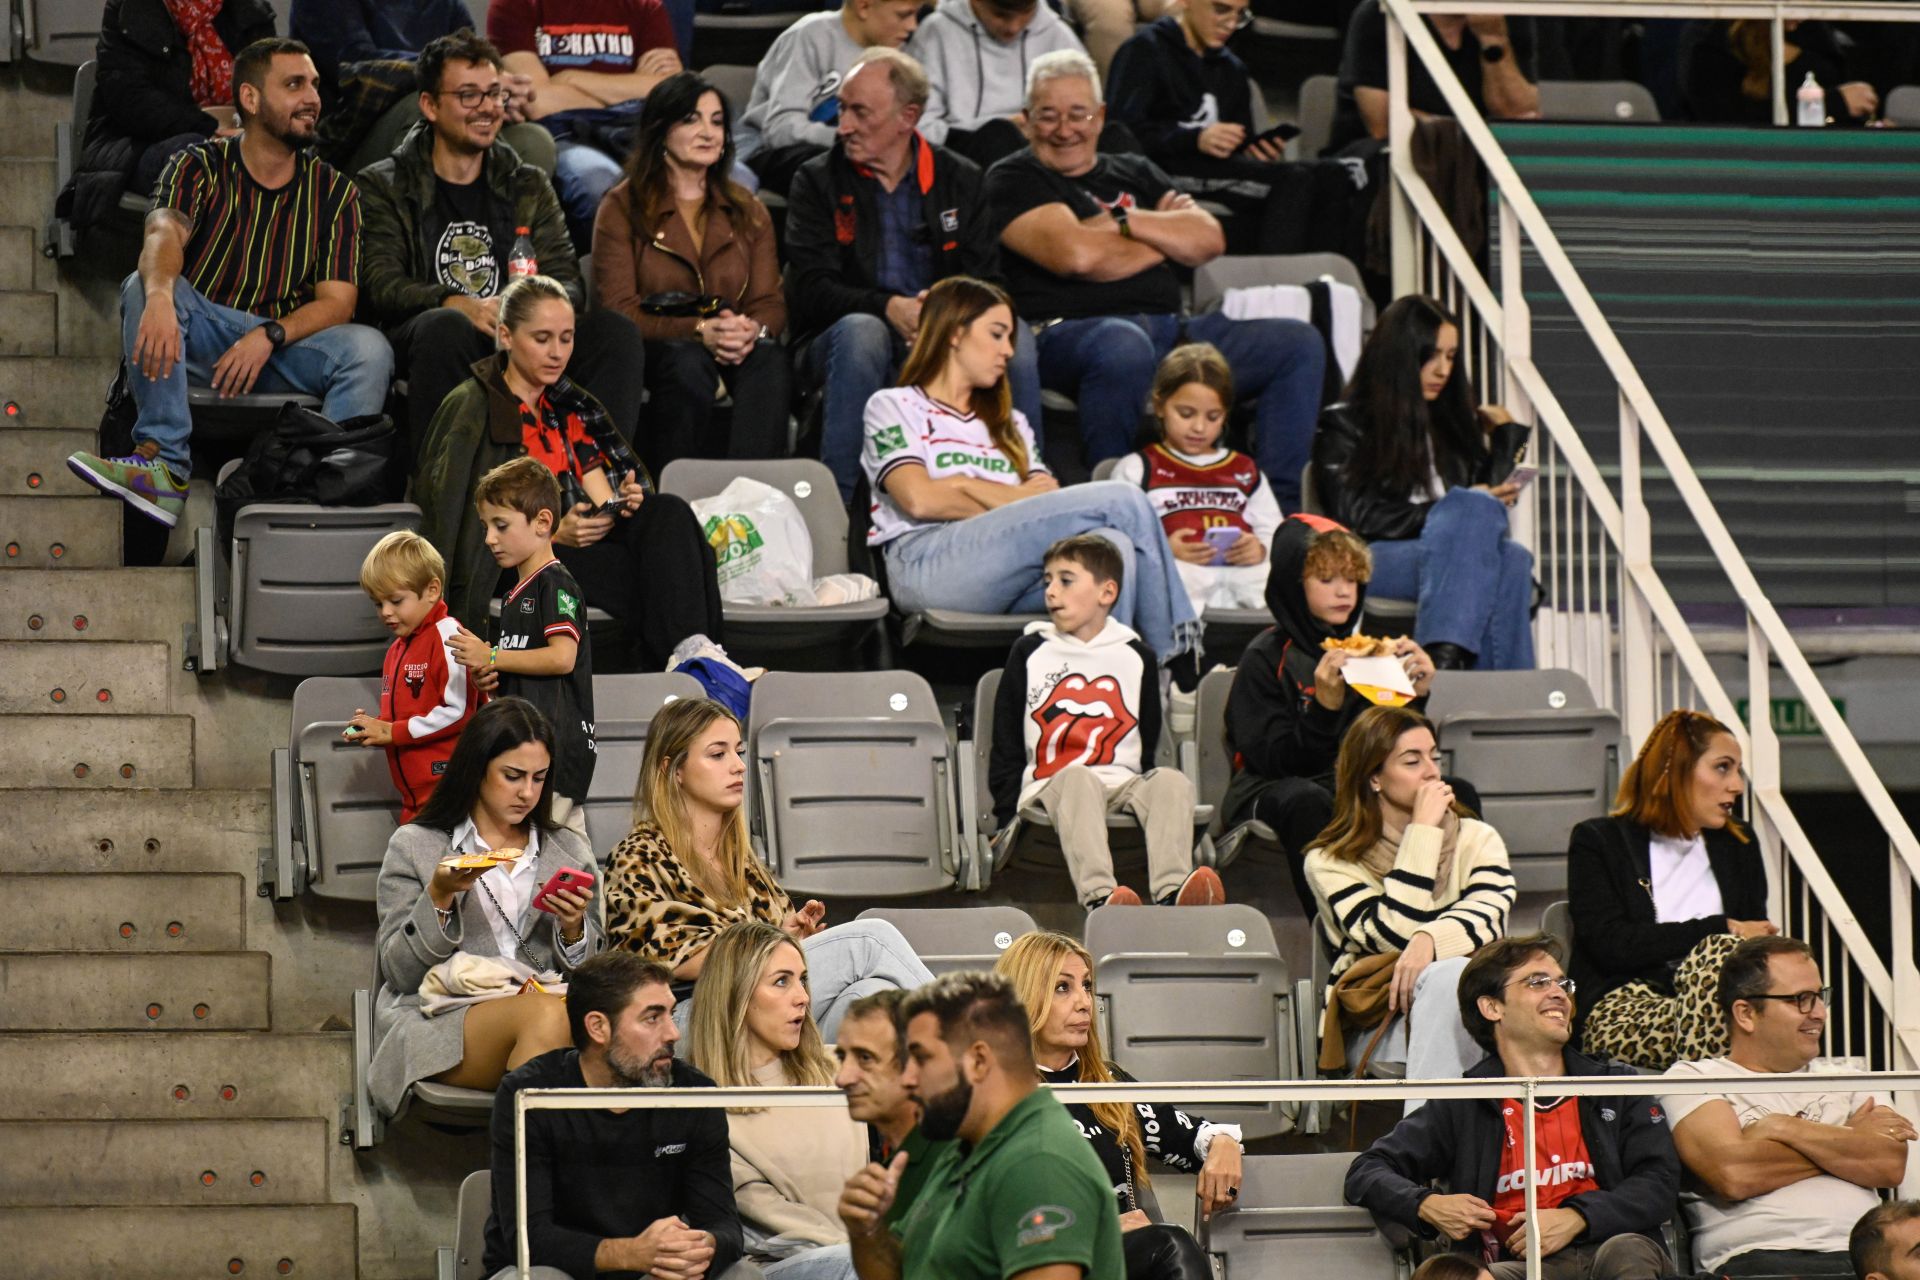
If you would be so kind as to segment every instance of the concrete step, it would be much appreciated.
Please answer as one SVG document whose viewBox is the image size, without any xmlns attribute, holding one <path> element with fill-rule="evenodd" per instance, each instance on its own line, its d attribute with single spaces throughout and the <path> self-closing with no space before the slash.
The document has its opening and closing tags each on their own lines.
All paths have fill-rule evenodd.
<svg viewBox="0 0 1920 1280">
<path fill-rule="evenodd" d="M 337 1103 L 351 1088 L 351 1038 L 349 1034 L 150 1033 L 141 1035 L 44 1033 L 0 1036 L 0 1078 L 11 1082 L 0 1094 L 0 1120 L 220 1120 L 312 1116 L 334 1123 Z"/>
<path fill-rule="evenodd" d="M 327 1121 L 311 1119 L 204 1121 L 0 1121 L 0 1145 L 15 1154 L 0 1164 L 0 1202 L 10 1207 L 305 1204 L 327 1199 L 326 1160 L 331 1133 Z"/>
<path fill-rule="evenodd" d="M 9 570 L 34 569 L 119 567 L 122 556 L 121 512 L 125 504 L 100 494 L 82 497 L 40 497 L 0 496 L 0 564 Z"/>
<path fill-rule="evenodd" d="M 6 155 L 24 157 L 52 157 L 54 153 L 54 127 L 56 122 L 71 121 L 73 72 L 48 68 L 44 77 L 23 69 L 20 77 L 8 76 L 5 94 L 0 94 L 0 133 Z M 41 221 L 28 224 L 37 229 Z M 25 83 L 29 76 L 37 83 Z"/>
<path fill-rule="evenodd" d="M 0 952 L 94 952 L 173 953 L 241 950 L 246 944 L 244 881 L 240 875 L 222 874 L 78 874 L 0 875 L 0 899 L 9 906 L 0 916 Z"/>
<path fill-rule="evenodd" d="M 0 429 L 0 496 L 59 496 L 82 497 L 94 495 L 97 491 L 80 480 L 65 464 L 66 456 L 77 450 L 94 450 L 98 431 L 91 429 L 47 430 Z"/>
<path fill-rule="evenodd" d="M 138 1277 L 142 1280 L 202 1280 L 214 1276 L 274 1277 L 284 1275 L 322 1280 L 352 1280 L 357 1274 L 355 1209 L 349 1204 L 291 1206 L 168 1208 L 164 1207 L 0 1209 L 0 1238 L 7 1240 L 7 1259 L 16 1273 L 42 1280 L 95 1280 L 103 1276 Z M 410 1274 L 424 1274 L 427 1263 L 423 1257 Z"/>
<path fill-rule="evenodd" d="M 101 715 L 83 716 L 34 716 L 0 715 L 0 741 L 35 742 L 38 748 L 30 758 L 21 753 L 0 756 L 0 788 L 191 788 L 194 784 L 194 720 L 186 715 Z"/>
<path fill-rule="evenodd" d="M 0 400 L 12 400 L 22 408 L 19 424 L 27 429 L 96 429 L 105 408 L 105 400 L 120 361 L 111 355 L 73 356 L 18 356 L 0 357 Z M 5 169 L 0 167 L 0 183 L 5 180 Z"/>
<path fill-rule="evenodd" d="M 50 151 L 46 158 L 12 155 L 0 156 L 0 226 L 34 228 L 43 226 L 51 208 L 55 192 L 55 167 Z M 30 132 L 37 133 L 43 130 L 50 136 L 53 121 L 49 119 Z"/>
<path fill-rule="evenodd" d="M 8 996 L 0 1006 L 0 1031 L 63 1031 L 268 1030 L 270 957 L 257 951 L 170 955 L 93 953 L 46 955 L 0 955 L 0 988 Z"/>
<path fill-rule="evenodd" d="M 53 261 L 42 257 L 31 288 L 57 297 L 58 351 L 61 356 L 119 359 L 121 351 L 120 279 L 101 276 L 92 270 L 62 271 Z M 103 409 L 106 386 L 104 382 L 87 404 Z M 91 425 L 81 420 L 72 425 Z"/>
<path fill-rule="evenodd" d="M 126 790 L 91 792 L 52 790 L 37 793 L 30 799 L 0 795 L 0 806 L 10 810 L 5 839 L 0 841 L 0 872 L 19 874 L 61 872 L 230 872 L 252 876 L 260 847 L 269 842 L 270 806 L 265 791 L 172 791 Z"/>
<path fill-rule="evenodd" d="M 55 356 L 58 352 L 59 318 L 57 296 L 49 292 L 0 289 L 0 356 Z"/>
<path fill-rule="evenodd" d="M 193 617 L 194 574 L 192 568 L 19 569 L 5 577 L 6 593 L 0 596 L 0 640 L 154 641 L 178 646 Z"/>
<path fill-rule="evenodd" d="M 30 289 L 34 287 L 38 255 L 37 248 L 38 237 L 34 229 L 26 227 L 0 227 L 0 289 Z M 0 101 L 5 101 L 4 95 L 0 95 Z"/>
<path fill-rule="evenodd" d="M 163 643 L 84 640 L 0 641 L 0 668 L 9 674 L 0 688 L 0 714 L 117 715 L 164 715 L 169 709 L 169 689 L 174 664 L 169 646 Z"/>
</svg>

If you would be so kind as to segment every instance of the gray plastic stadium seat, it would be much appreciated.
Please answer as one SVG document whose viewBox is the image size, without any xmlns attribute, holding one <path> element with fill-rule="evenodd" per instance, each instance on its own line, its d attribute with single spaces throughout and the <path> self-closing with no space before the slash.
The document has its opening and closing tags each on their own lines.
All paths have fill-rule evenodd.
<svg viewBox="0 0 1920 1280">
<path fill-rule="evenodd" d="M 1633 81 L 1565 81 L 1543 80 L 1538 85 L 1540 119 L 1552 121 L 1629 122 L 1658 122 L 1661 118 L 1653 94 L 1644 85 Z"/>
<path fill-rule="evenodd" d="M 102 21 L 102 7 L 94 0 L 22 0 L 26 58 L 39 62 L 79 67 L 95 54 Z"/>
<path fill-rule="evenodd" d="M 1319 158 L 1331 139 L 1337 103 L 1337 76 L 1323 74 L 1306 77 L 1301 86 L 1298 109 L 1298 122 L 1301 132 L 1295 141 L 1297 159 L 1303 161 Z"/>
<path fill-rule="evenodd" d="M 860 913 L 859 919 L 882 919 L 895 925 L 928 969 L 937 976 L 959 970 L 990 970 L 1000 955 L 1017 938 L 1038 928 L 1031 915 L 1014 906 L 982 906 L 951 908 L 871 908 Z"/>
<path fill-rule="evenodd" d="M 1575 942 L 1574 928 L 1569 901 L 1562 898 L 1551 903 L 1543 910 L 1539 931 L 1561 941 L 1567 962 L 1570 966 Z"/>
<path fill-rule="evenodd" d="M 1395 629 L 1411 634 L 1417 612 L 1417 601 L 1380 596 L 1370 591 L 1364 605 L 1361 629 L 1363 633 L 1380 635 Z M 1310 462 L 1303 467 L 1300 484 L 1301 510 L 1307 514 L 1325 515 L 1319 502 L 1312 472 L 1312 466 Z"/>
<path fill-rule="evenodd" d="M 953 807 L 952 754 L 938 703 L 923 677 L 904 671 L 840 673 L 768 672 L 755 683 L 748 736 L 756 792 L 749 801 L 767 865 L 790 893 L 882 897 L 934 892 L 954 885 L 961 857 Z"/>
<path fill-rule="evenodd" d="M 814 578 L 848 572 L 848 518 L 831 472 L 818 460 L 797 458 L 752 461 L 679 459 L 667 465 L 660 479 L 661 491 L 691 500 L 717 495 L 736 477 L 755 479 L 783 491 L 794 501 L 807 525 L 811 540 Z M 725 603 L 724 608 L 728 643 L 741 648 L 753 646 L 780 648 L 854 643 L 883 629 L 890 605 L 883 596 L 871 600 L 819 607 Z"/>
<path fill-rule="evenodd" d="M 711 82 L 730 103 L 732 116 L 737 119 L 745 111 L 754 87 L 756 70 L 754 66 L 735 64 L 712 64 L 698 73 Z"/>
<path fill-rule="evenodd" d="M 469 1174 L 462 1180 L 458 1194 L 455 1245 L 437 1248 L 435 1280 L 485 1280 L 486 1274 L 483 1268 L 484 1229 L 491 1207 L 491 1170 L 484 1169 Z"/>
<path fill-rule="evenodd" d="M 1232 753 L 1225 740 L 1225 711 L 1236 669 L 1216 669 L 1202 677 L 1197 692 L 1195 735 L 1197 762 L 1195 781 L 1199 802 L 1212 808 L 1212 831 L 1218 860 L 1225 865 L 1249 845 L 1271 851 L 1279 851 L 1276 834 L 1268 824 L 1253 818 L 1227 829 L 1223 802 L 1233 776 Z"/>
<path fill-rule="evenodd" d="M 610 850 L 631 830 L 632 807 L 651 720 L 664 705 L 679 698 L 704 698 L 704 688 L 690 676 L 679 672 L 637 674 L 595 675 L 593 683 L 596 748 L 596 763 L 584 810 L 590 845 L 603 870 Z"/>
<path fill-rule="evenodd" d="M 1511 672 L 1444 672 L 1434 682 L 1426 713 L 1434 721 L 1448 774 L 1470 780 L 1481 793 L 1484 819 L 1502 834 L 1521 892 L 1565 890 L 1566 852 L 1571 829 L 1579 822 L 1605 814 L 1619 755 L 1620 723 L 1615 712 L 1597 706 L 1584 678 L 1569 670 L 1549 669 Z"/>
<path fill-rule="evenodd" d="M 1890 90 L 1882 109 L 1886 120 L 1899 127 L 1920 127 L 1920 85 L 1901 85 Z"/>
<path fill-rule="evenodd" d="M 380 678 L 315 677 L 301 682 L 293 697 L 288 761 L 293 805 L 283 816 L 279 787 L 275 792 L 276 839 L 292 840 L 296 882 L 304 865 L 307 890 L 320 897 L 371 903 L 388 840 L 399 824 L 400 804 L 383 750 L 343 742 L 341 735 L 356 708 L 378 710 Z M 288 897 L 301 887 L 297 884 L 280 887 Z"/>
<path fill-rule="evenodd" d="M 987 781 L 994 727 L 994 704 L 1004 669 L 996 666 L 984 673 L 976 684 L 973 711 L 972 762 L 960 802 L 971 817 L 976 834 L 969 851 L 971 866 L 968 888 L 984 888 L 992 876 L 1017 856 L 1050 868 L 1062 865 L 1058 842 L 1049 814 L 1037 804 L 1023 805 L 1008 836 L 995 842 L 1000 831 Z M 1115 857 L 1144 852 L 1144 834 L 1131 813 L 1109 813 L 1105 822 Z M 1206 832 L 1213 819 L 1212 807 L 1197 803 L 1193 820 L 1199 864 L 1217 865 L 1213 845 Z M 1154 766 L 1177 766 L 1177 747 L 1163 720 Z"/>
<path fill-rule="evenodd" d="M 1243 903 L 1211 907 L 1099 907 L 1087 916 L 1085 944 L 1093 956 L 1109 1051 L 1119 1065 L 1143 1081 L 1274 1081 L 1300 1078 L 1296 999 L 1269 920 L 1258 910 Z M 1242 1123 L 1248 1138 L 1272 1136 L 1287 1129 L 1278 1103 L 1261 1106 L 1208 1105 L 1203 1112 L 1209 1120 Z"/>
<path fill-rule="evenodd" d="M 1217 307 L 1229 288 L 1271 285 L 1304 285 L 1327 279 L 1353 287 L 1360 296 L 1362 338 L 1371 333 L 1377 320 L 1376 308 L 1355 265 L 1346 256 L 1329 252 L 1283 255 L 1223 255 L 1197 268 L 1194 275 L 1192 309 L 1196 314 Z"/>
<path fill-rule="evenodd" d="M 1247 1155 L 1235 1208 L 1217 1213 L 1199 1227 L 1202 1247 L 1217 1260 L 1221 1280 L 1253 1280 L 1282 1275 L 1341 1277 L 1387 1276 L 1395 1269 L 1391 1249 L 1367 1210 L 1346 1204 L 1342 1184 L 1354 1154 L 1341 1152 L 1294 1155 Z"/>
</svg>

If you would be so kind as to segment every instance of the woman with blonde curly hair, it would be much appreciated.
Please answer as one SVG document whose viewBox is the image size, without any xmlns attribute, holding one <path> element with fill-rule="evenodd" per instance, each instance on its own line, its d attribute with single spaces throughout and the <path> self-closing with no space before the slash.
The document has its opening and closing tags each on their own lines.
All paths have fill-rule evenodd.
<svg viewBox="0 0 1920 1280">
<path fill-rule="evenodd" d="M 1760 853 L 1748 840 L 1734 815 L 1744 793 L 1739 742 L 1723 724 L 1704 713 L 1676 709 L 1656 724 L 1623 776 L 1613 813 L 1581 823 L 1571 834 L 1568 864 L 1569 901 L 1576 949 L 1569 968 L 1579 984 L 1586 1012 L 1581 1042 L 1586 1052 L 1660 1070 L 1677 1061 L 1716 1058 L 1728 1052 L 1726 1023 L 1715 1002 L 1721 964 L 1740 940 L 1778 932 L 1767 918 L 1767 881 Z"/>
<path fill-rule="evenodd" d="M 868 1163 L 866 1130 L 841 1108 L 783 1108 L 730 1110 L 729 1129 L 734 1196 L 745 1232 L 747 1257 L 759 1263 L 768 1280 L 852 1280 L 854 1272 L 836 1206 L 844 1183 Z M 708 946 L 691 1017 L 687 1060 L 722 1087 L 831 1086 L 836 1070 L 812 1017 L 805 956 L 790 935 L 769 923 L 752 920 L 728 927 Z"/>
<path fill-rule="evenodd" d="M 1197 1191 L 1203 1214 L 1234 1206 L 1242 1173 L 1242 1149 L 1239 1126 L 1210 1123 L 1161 1103 L 1068 1103 L 1068 1111 L 1107 1169 L 1118 1199 L 1128 1280 L 1203 1280 L 1211 1274 L 1204 1254 L 1185 1228 L 1153 1221 L 1139 1206 L 1139 1191 L 1150 1184 L 1145 1162 L 1150 1156 L 1175 1171 L 1198 1174 Z M 1016 939 L 1001 955 L 994 968 L 1011 982 L 1028 1014 L 1035 1060 L 1048 1084 L 1130 1082 L 1132 1077 L 1105 1058 L 1098 1030 L 1091 954 L 1071 937 L 1055 932 L 1033 932 Z"/>
</svg>

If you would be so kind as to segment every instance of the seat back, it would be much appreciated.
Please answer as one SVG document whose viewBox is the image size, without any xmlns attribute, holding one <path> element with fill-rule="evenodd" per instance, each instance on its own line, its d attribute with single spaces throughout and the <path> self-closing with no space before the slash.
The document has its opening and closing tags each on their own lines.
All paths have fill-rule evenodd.
<svg viewBox="0 0 1920 1280">
<path fill-rule="evenodd" d="M 1204 1249 L 1218 1260 L 1221 1280 L 1241 1280 L 1280 1275 L 1340 1276 L 1386 1275 L 1393 1263 L 1390 1247 L 1366 1210 L 1346 1204 L 1343 1183 L 1353 1153 L 1339 1152 L 1295 1155 L 1257 1155 L 1245 1157 L 1236 1208 L 1213 1215 L 1201 1228 Z"/>
<path fill-rule="evenodd" d="M 25 54 L 32 61 L 79 67 L 94 56 L 102 23 L 101 5 L 90 0 L 24 0 Z"/>
<path fill-rule="evenodd" d="M 1223 824 L 1223 801 L 1233 775 L 1233 752 L 1226 740 L 1225 711 L 1237 668 L 1217 668 L 1203 676 L 1197 688 L 1195 731 L 1198 765 L 1195 782 L 1198 803 L 1214 806 L 1216 834 Z"/>
<path fill-rule="evenodd" d="M 1105 481 L 1113 478 L 1113 473 L 1121 460 L 1120 456 L 1101 460 L 1092 468 L 1091 477 L 1092 481 Z"/>
<path fill-rule="evenodd" d="M 340 736 L 357 708 L 379 708 L 380 678 L 313 677 L 301 682 L 294 694 L 291 716 L 290 748 L 298 811 L 294 834 L 305 849 L 310 891 L 321 897 L 371 903 L 389 839 L 399 825 L 401 806 L 384 750 L 351 744 Z"/>
<path fill-rule="evenodd" d="M 955 908 L 869 908 L 858 917 L 886 920 L 896 926 L 928 969 L 936 975 L 962 970 L 991 970 L 1001 953 L 1018 938 L 1038 928 L 1030 914 L 1010 905 L 986 905 Z"/>
<path fill-rule="evenodd" d="M 455 1263 L 457 1280 L 485 1280 L 486 1274 L 483 1265 L 485 1224 L 491 1211 L 491 1171 L 482 1169 L 469 1174 L 462 1180 L 458 1195 Z"/>
<path fill-rule="evenodd" d="M 1102 906 L 1088 915 L 1084 942 L 1094 958 L 1096 983 L 1109 1032 L 1108 1051 L 1119 1065 L 1141 1080 L 1273 1081 L 1299 1078 L 1299 1067 L 1293 1033 L 1292 994 L 1286 966 L 1267 917 L 1247 904 L 1167 910 Z M 1208 1118 L 1241 1123 L 1248 1137 L 1271 1136 L 1285 1128 L 1278 1103 L 1261 1106 L 1209 1106 Z"/>
<path fill-rule="evenodd" d="M 260 670 L 295 675 L 354 675 L 377 671 L 391 638 L 358 583 L 362 562 L 375 543 L 390 531 L 418 529 L 422 512 L 413 504 L 397 503 L 362 507 L 327 507 L 293 504 L 257 504 L 240 510 L 233 530 L 230 616 L 231 661 Z"/>
<path fill-rule="evenodd" d="M 583 808 L 591 848 L 604 865 L 608 852 L 631 830 L 631 811 L 651 722 L 662 706 L 677 699 L 704 697 L 703 687 L 690 676 L 680 673 L 595 675 L 593 682 L 596 752 L 594 773 Z"/>
<path fill-rule="evenodd" d="M 893 671 L 822 673 L 769 672 L 755 683 L 749 737 L 757 790 L 753 808 L 769 866 L 789 892 L 868 897 L 923 893 L 951 887 L 958 870 L 958 835 L 952 801 L 951 752 L 946 728 L 930 686 L 916 673 Z"/>
<path fill-rule="evenodd" d="M 1331 139 L 1337 100 L 1337 77 L 1323 74 L 1308 77 L 1301 86 L 1298 110 L 1298 123 L 1302 133 L 1295 139 L 1298 158 L 1304 161 L 1318 158 Z"/>
<path fill-rule="evenodd" d="M 812 545 L 814 578 L 847 572 L 848 517 L 831 472 L 819 460 L 802 458 L 759 460 L 715 460 L 682 458 L 667 465 L 660 479 L 661 491 L 692 500 L 716 496 L 736 476 L 758 480 L 786 493 L 795 503 L 807 525 Z"/>
<path fill-rule="evenodd" d="M 1898 126 L 1909 127 L 1920 126 L 1920 85 L 1902 85 L 1889 90 L 1883 109 L 1885 119 Z"/>
<path fill-rule="evenodd" d="M 1574 949 L 1575 936 L 1569 901 L 1562 898 L 1551 903 L 1542 912 L 1540 932 L 1560 940 L 1568 964 L 1570 965 Z"/>
<path fill-rule="evenodd" d="M 1305 285 L 1325 278 L 1354 287 L 1362 299 L 1363 331 L 1372 330 L 1372 307 L 1359 271 L 1349 259 L 1338 253 L 1321 252 L 1283 255 L 1222 255 L 1195 269 L 1192 308 L 1196 314 L 1219 304 L 1228 289 L 1277 285 Z"/>
<path fill-rule="evenodd" d="M 1543 80 L 1538 85 L 1540 116 L 1543 120 L 1609 122 L 1657 122 L 1661 119 L 1654 96 L 1647 87 L 1635 81 L 1565 81 Z"/>
<path fill-rule="evenodd" d="M 1483 818 L 1503 836 L 1521 891 L 1564 891 L 1567 844 L 1573 825 L 1606 812 L 1621 735 L 1617 714 L 1596 706 L 1591 690 L 1579 674 L 1563 669 L 1503 672 L 1445 672 L 1435 680 L 1426 713 L 1434 723 L 1448 772 L 1473 783 L 1482 795 Z"/>
<path fill-rule="evenodd" d="M 709 66 L 699 73 L 721 92 L 731 106 L 731 116 L 737 119 L 746 109 L 755 85 L 756 68 L 748 65 L 720 63 Z"/>
</svg>

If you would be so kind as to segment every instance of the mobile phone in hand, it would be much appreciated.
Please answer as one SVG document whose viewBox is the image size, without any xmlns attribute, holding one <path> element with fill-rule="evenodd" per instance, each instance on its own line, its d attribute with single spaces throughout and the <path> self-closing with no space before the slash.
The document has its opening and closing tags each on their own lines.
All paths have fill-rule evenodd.
<svg viewBox="0 0 1920 1280">
<path fill-rule="evenodd" d="M 1538 467 L 1527 465 L 1518 465 L 1510 472 L 1504 483 L 1513 485 L 1517 492 L 1524 491 L 1527 486 L 1537 479 L 1539 472 Z"/>
<path fill-rule="evenodd" d="M 596 881 L 594 875 L 587 871 L 563 866 L 553 874 L 532 901 L 533 909 L 551 913 L 554 909 L 547 899 L 555 892 L 569 890 L 584 893 L 588 892 Z"/>
</svg>

